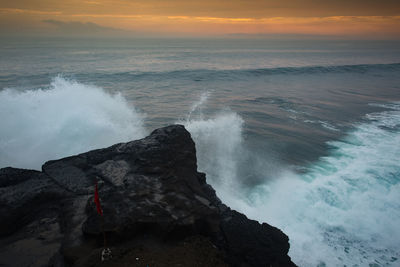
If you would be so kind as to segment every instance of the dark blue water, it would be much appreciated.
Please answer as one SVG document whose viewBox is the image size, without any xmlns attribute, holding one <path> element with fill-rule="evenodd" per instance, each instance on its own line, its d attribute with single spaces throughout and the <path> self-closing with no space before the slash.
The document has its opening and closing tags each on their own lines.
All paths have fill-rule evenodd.
<svg viewBox="0 0 400 267">
<path fill-rule="evenodd" d="M 116 40 L 17 39 L 0 41 L 0 167 L 11 166 L 39 169 L 44 161 L 143 137 L 155 128 L 174 123 L 183 123 L 191 133 L 196 143 L 199 169 L 207 173 L 207 179 L 216 189 L 223 201 L 251 217 L 278 226 L 289 235 L 291 244 L 290 256 L 300 266 L 398 266 L 400 242 L 400 165 L 397 160 L 400 156 L 400 47 L 397 41 L 364 41 L 246 40 L 242 39 L 218 40 L 195 39 L 177 40 L 158 39 L 144 40 Z"/>
</svg>

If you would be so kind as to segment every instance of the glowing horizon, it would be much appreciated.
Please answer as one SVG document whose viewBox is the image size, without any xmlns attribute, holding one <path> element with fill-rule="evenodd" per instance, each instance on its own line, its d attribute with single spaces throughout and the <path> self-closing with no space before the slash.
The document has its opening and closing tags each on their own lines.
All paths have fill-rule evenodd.
<svg viewBox="0 0 400 267">
<path fill-rule="evenodd" d="M 66 3 L 54 3 L 48 0 L 30 1 L 22 0 L 15 2 L 4 3 L 0 5 L 0 32 L 18 34 L 22 35 L 39 33 L 51 35 L 56 34 L 89 34 L 108 35 L 114 33 L 121 33 L 125 35 L 143 33 L 167 35 L 210 36 L 237 34 L 259 34 L 263 35 L 274 34 L 291 35 L 342 36 L 347 37 L 400 39 L 400 5 L 396 5 L 395 1 L 387 0 L 378 5 L 369 1 L 350 0 L 346 2 L 338 0 L 337 5 L 327 4 L 320 0 L 301 0 L 291 3 L 287 0 L 280 3 L 274 0 L 267 1 L 255 0 L 244 2 L 239 0 L 225 1 L 218 3 L 207 1 L 202 2 L 174 0 L 167 3 L 159 0 L 137 1 L 110 1 L 106 0 L 90 1 L 73 0 Z"/>
</svg>

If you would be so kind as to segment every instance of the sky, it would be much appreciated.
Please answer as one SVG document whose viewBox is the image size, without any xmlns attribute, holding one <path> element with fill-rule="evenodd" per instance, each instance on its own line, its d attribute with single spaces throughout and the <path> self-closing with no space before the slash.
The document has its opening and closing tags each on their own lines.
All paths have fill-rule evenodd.
<svg viewBox="0 0 400 267">
<path fill-rule="evenodd" d="M 261 36 L 276 35 L 317 36 L 380 39 L 400 39 L 400 0 L 217 0 L 66 0 L 62 1 L 46 0 L 0 0 L 0 33 L 6 35 L 55 35 L 146 36 L 243 36 L 252 35 Z"/>
</svg>

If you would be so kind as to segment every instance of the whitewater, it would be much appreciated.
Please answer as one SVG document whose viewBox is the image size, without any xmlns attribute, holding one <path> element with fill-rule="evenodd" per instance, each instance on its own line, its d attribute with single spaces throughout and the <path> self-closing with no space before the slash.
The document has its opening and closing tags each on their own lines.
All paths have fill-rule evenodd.
<svg viewBox="0 0 400 267">
<path fill-rule="evenodd" d="M 206 104 L 214 95 L 206 90 L 198 98 L 176 122 L 184 124 L 191 134 L 196 144 L 199 170 L 206 173 L 208 181 L 216 190 L 219 197 L 230 206 L 261 222 L 267 222 L 283 230 L 290 238 L 290 255 L 295 263 L 301 266 L 395 266 L 399 264 L 400 232 L 400 166 L 398 160 L 400 156 L 400 103 L 372 104 L 385 110 L 366 114 L 361 122 L 357 123 L 339 140 L 328 142 L 329 154 L 308 165 L 300 172 L 291 166 L 252 152 L 246 144 L 244 129 L 246 122 L 240 115 L 227 107 L 209 115 L 205 115 Z M 2 124 L 0 132 L 0 167 L 9 166 L 38 169 L 47 160 L 68 156 L 121 142 L 142 138 L 148 133 L 145 126 L 146 115 L 141 113 L 119 93 L 109 93 L 98 87 L 81 83 L 58 76 L 54 78 L 48 88 L 20 91 L 12 89 L 6 89 L 0 92 L 0 120 Z M 253 186 L 247 185 L 243 176 L 264 176 L 259 183 Z M 250 166 L 246 165 L 249 161 L 254 163 Z"/>
<path fill-rule="evenodd" d="M 143 126 L 142 117 L 120 94 L 112 95 L 97 87 L 85 85 L 72 81 L 68 81 L 61 77 L 55 77 L 49 88 L 43 89 L 20 91 L 9 89 L 0 91 L 0 120 L 2 125 L 0 131 L 0 166 L 17 166 L 25 168 L 39 169 L 46 160 L 55 159 L 80 153 L 97 148 L 109 146 L 115 143 L 137 139 L 145 136 L 146 132 Z"/>
<path fill-rule="evenodd" d="M 326 156 L 309 166 L 305 174 L 298 174 L 283 168 L 275 179 L 248 190 L 243 190 L 242 177 L 238 177 L 238 167 L 245 156 L 243 144 L 242 129 L 243 121 L 236 113 L 220 114 L 212 119 L 187 121 L 186 125 L 196 143 L 198 150 L 199 169 L 206 172 L 211 183 L 216 189 L 220 197 L 232 207 L 261 222 L 267 222 L 278 227 L 289 235 L 291 247 L 289 254 L 297 265 L 304 266 L 398 266 L 400 239 L 400 202 L 400 166 L 399 162 L 400 152 L 400 102 L 381 106 L 389 110 L 384 112 L 367 114 L 363 123 L 358 124 L 341 140 L 328 143 L 331 147 L 330 155 Z M 268 173 L 268 168 L 251 170 L 260 173 Z"/>
</svg>

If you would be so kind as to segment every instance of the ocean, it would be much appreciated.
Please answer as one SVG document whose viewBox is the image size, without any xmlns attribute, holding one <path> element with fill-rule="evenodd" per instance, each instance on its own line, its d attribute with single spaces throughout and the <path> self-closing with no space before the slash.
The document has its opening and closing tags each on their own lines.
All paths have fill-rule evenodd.
<svg viewBox="0 0 400 267">
<path fill-rule="evenodd" d="M 46 161 L 144 137 L 156 128 L 176 123 L 186 125 L 196 144 L 199 171 L 207 173 L 207 180 L 216 190 L 222 201 L 253 219 L 271 224 L 283 230 L 290 238 L 290 257 L 300 266 L 400 266 L 400 41 L 226 39 L 100 39 L 24 38 L 24 39 L 0 39 L 0 166 L 37 169 Z"/>
</svg>

